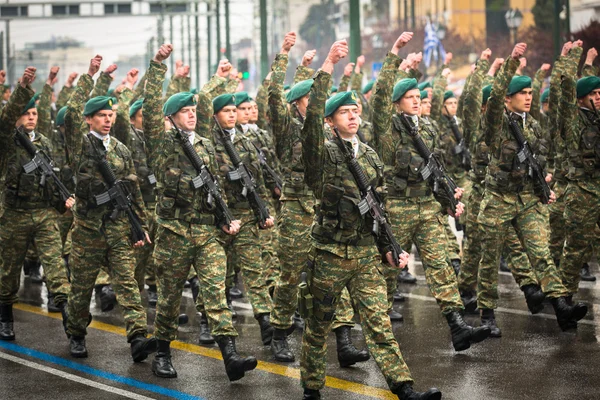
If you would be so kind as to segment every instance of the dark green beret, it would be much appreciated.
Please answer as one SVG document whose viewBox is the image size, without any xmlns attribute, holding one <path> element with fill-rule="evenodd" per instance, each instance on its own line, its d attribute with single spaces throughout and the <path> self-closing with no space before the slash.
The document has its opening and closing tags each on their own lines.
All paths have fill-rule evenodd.
<svg viewBox="0 0 600 400">
<path fill-rule="evenodd" d="M 189 91 L 194 94 L 198 94 L 198 90 L 197 88 L 193 88 Z"/>
<path fill-rule="evenodd" d="M 487 102 L 491 94 L 492 86 L 493 85 L 488 85 L 484 87 L 483 86 L 482 93 L 483 97 L 482 99 L 482 103 L 483 105 L 487 104 Z"/>
<path fill-rule="evenodd" d="M 236 106 L 236 98 L 237 97 L 232 94 L 222 94 L 213 99 L 212 104 L 213 102 L 213 113 L 217 113 L 226 106 Z"/>
<path fill-rule="evenodd" d="M 421 100 L 427 98 L 428 96 L 428 92 L 425 90 L 421 90 L 420 92 L 420 96 Z"/>
<path fill-rule="evenodd" d="M 65 115 L 67 110 L 67 106 L 63 106 L 58 112 L 55 119 L 55 125 L 58 126 L 64 125 L 65 121 Z"/>
<path fill-rule="evenodd" d="M 532 88 L 532 81 L 530 77 L 522 75 L 523 76 L 514 76 L 511 81 L 509 85 L 507 95 L 511 96 L 527 88 Z"/>
<path fill-rule="evenodd" d="M 32 97 L 23 109 L 22 114 L 23 115 L 27 113 L 29 109 L 36 108 L 35 100 L 36 100 L 35 96 L 33 97 Z"/>
<path fill-rule="evenodd" d="M 451 98 L 455 98 L 455 95 L 453 91 L 449 90 L 444 93 L 444 102 L 449 99 Z"/>
<path fill-rule="evenodd" d="M 418 88 L 421 90 L 425 90 L 427 88 L 432 88 L 431 83 L 430 81 L 426 81 L 418 84 Z"/>
<path fill-rule="evenodd" d="M 289 84 L 285 84 L 287 85 L 284 85 L 284 91 L 286 91 L 290 90 L 291 86 Z"/>
<path fill-rule="evenodd" d="M 409 90 L 418 89 L 417 79 L 411 78 L 405 78 L 397 82 L 393 89 L 392 102 L 394 103 L 401 99 Z"/>
<path fill-rule="evenodd" d="M 142 98 L 141 98 L 137 100 L 130 106 L 129 113 L 129 117 L 132 118 L 136 115 L 138 111 L 142 108 L 144 99 Z"/>
<path fill-rule="evenodd" d="M 37 92 L 39 93 L 35 93 L 33 97 L 34 102 L 35 101 L 38 101 L 41 95 L 41 93 Z"/>
<path fill-rule="evenodd" d="M 86 116 L 90 116 L 101 110 L 112 110 L 113 102 L 113 98 L 106 96 L 97 96 L 87 101 L 85 105 L 83 115 Z"/>
<path fill-rule="evenodd" d="M 252 99 L 247 92 L 243 91 L 244 92 L 237 92 L 235 95 L 235 103 L 236 107 L 238 107 L 243 103 L 250 102 L 253 100 Z"/>
<path fill-rule="evenodd" d="M 310 79 L 299 82 L 294 85 L 286 95 L 286 99 L 289 104 L 305 96 L 309 93 L 314 81 L 313 79 Z"/>
<path fill-rule="evenodd" d="M 540 100 L 542 104 L 544 103 L 548 103 L 549 101 L 550 88 L 546 88 L 541 95 Z"/>
<path fill-rule="evenodd" d="M 117 98 L 113 96 L 114 97 L 111 97 L 113 102 L 113 106 L 115 104 L 118 104 L 119 100 L 118 102 L 118 98 Z"/>
<path fill-rule="evenodd" d="M 114 92 L 114 88 L 110 88 L 109 90 L 108 88 L 107 95 L 108 96 L 113 97 Z"/>
<path fill-rule="evenodd" d="M 338 86 L 333 85 L 331 88 L 331 93 L 334 94 L 332 93 L 337 93 L 339 89 Z"/>
<path fill-rule="evenodd" d="M 1 92 L 3 93 L 7 91 L 8 90 L 10 90 L 10 86 L 8 85 L 0 85 Z"/>
<path fill-rule="evenodd" d="M 197 103 L 194 94 L 190 92 L 181 92 L 170 96 L 163 106 L 162 110 L 164 115 L 169 116 L 174 114 L 178 112 L 181 108 L 186 107 L 195 106 Z"/>
<path fill-rule="evenodd" d="M 588 76 L 578 80 L 576 86 L 577 98 L 581 98 L 587 95 L 596 89 L 600 89 L 600 78 L 596 76 Z"/>
<path fill-rule="evenodd" d="M 374 80 L 370 80 L 365 86 L 362 90 L 362 93 L 365 94 L 372 90 L 374 85 L 376 81 Z"/>
<path fill-rule="evenodd" d="M 332 115 L 339 107 L 347 105 L 357 105 L 357 96 L 355 91 L 348 91 L 334 94 L 326 103 L 325 108 L 325 112 L 324 117 L 328 117 Z"/>
</svg>

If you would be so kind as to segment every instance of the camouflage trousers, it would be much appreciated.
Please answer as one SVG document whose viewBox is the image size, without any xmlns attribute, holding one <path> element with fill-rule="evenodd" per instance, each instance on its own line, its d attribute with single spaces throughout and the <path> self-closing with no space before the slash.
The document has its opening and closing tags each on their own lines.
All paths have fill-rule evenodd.
<svg viewBox="0 0 600 400">
<path fill-rule="evenodd" d="M 464 308 L 459 293 L 456 277 L 453 268 L 448 264 L 449 259 L 447 251 L 447 237 L 445 231 L 445 221 L 446 217 L 441 214 L 441 205 L 431 196 L 400 199 L 396 198 L 387 200 L 387 208 L 396 239 L 403 249 L 410 249 L 413 242 L 416 246 L 423 263 L 427 283 L 432 294 L 436 299 L 443 313 L 445 314 L 455 311 L 459 311 Z M 393 295 L 396 288 L 396 277 L 398 273 L 398 268 L 387 266 L 385 270 L 387 289 L 388 305 L 390 308 L 393 301 Z"/>
<path fill-rule="evenodd" d="M 150 273 L 154 274 L 154 259 L 152 256 L 154 250 L 156 233 L 157 229 L 156 216 L 154 212 L 154 208 L 147 204 L 147 209 L 151 215 L 148 222 L 149 234 L 152 244 L 147 244 L 141 248 L 136 249 L 135 256 L 136 254 L 136 267 L 134 275 L 141 293 L 144 290 L 145 284 L 145 278 L 147 271 L 153 271 Z"/>
<path fill-rule="evenodd" d="M 104 223 L 100 231 L 86 227 L 75 218 L 72 234 L 72 249 L 70 258 L 71 272 L 71 292 L 69 296 L 68 311 L 68 333 L 74 336 L 86 336 L 86 326 L 88 321 L 89 309 L 92 293 L 98 273 L 103 266 L 108 269 L 112 278 L 112 284 L 125 321 L 128 341 L 137 334 L 147 334 L 146 312 L 142 305 L 138 286 L 134 276 L 135 266 L 135 253 L 129 238 L 130 234 L 130 227 L 126 219 L 122 218 L 115 222 L 109 221 Z"/>
<path fill-rule="evenodd" d="M 390 386 L 402 382 L 412 382 L 411 376 L 392 331 L 391 323 L 387 313 L 385 285 L 382 273 L 377 269 L 381 267 L 380 254 L 354 259 L 345 259 L 323 250 L 316 250 L 311 288 L 313 295 L 318 292 L 334 298 L 339 298 L 343 289 L 347 288 L 355 304 L 362 323 L 363 332 L 370 352 Z M 333 321 L 318 318 L 316 314 L 306 319 L 301 352 L 301 383 L 304 388 L 317 389 L 323 388 L 325 383 L 327 344 L 326 339 L 331 330 Z M 329 315 L 335 311 L 336 307 L 335 301 L 331 304 L 320 303 L 315 299 L 315 311 Z"/>
<path fill-rule="evenodd" d="M 28 243 L 33 243 L 36 247 L 40 259 L 44 267 L 48 291 L 54 295 L 55 303 L 60 304 L 66 301 L 69 295 L 70 286 L 61 254 L 62 244 L 57 219 L 58 214 L 55 209 L 46 208 L 25 210 L 2 207 L 0 211 L 0 304 L 12 304 L 18 301 L 18 294 L 22 266 L 26 256 Z"/>
<path fill-rule="evenodd" d="M 564 217 L 564 213 L 566 204 L 565 199 L 565 193 L 567 186 L 567 182 L 557 181 L 554 186 L 553 190 L 556 196 L 556 202 L 548 206 L 549 210 L 550 236 L 550 242 L 549 246 L 551 255 L 554 261 L 556 262 L 560 260 L 563 250 L 566 234 L 566 222 Z"/>
<path fill-rule="evenodd" d="M 461 246 L 464 255 L 464 249 L 467 245 L 468 237 L 466 236 L 466 232 L 463 232 L 463 238 L 460 244 L 456 235 L 449 224 L 448 217 L 445 217 L 445 228 L 448 239 L 448 252 L 450 260 L 461 259 Z M 462 197 L 460 201 L 465 205 L 465 211 L 459 219 L 459 223 L 466 226 L 466 224 L 468 217 L 468 206 L 472 190 L 472 183 L 467 176 L 455 182 L 457 185 L 464 190 Z"/>
<path fill-rule="evenodd" d="M 298 285 L 300 281 L 300 275 L 306 267 L 311 242 L 310 237 L 310 231 L 313 219 L 312 208 L 312 201 L 310 206 L 298 200 L 287 200 L 281 202 L 281 208 L 278 216 L 280 276 L 276 282 L 273 299 L 273 309 L 271 313 L 271 324 L 278 329 L 288 329 L 292 324 L 292 318 L 298 304 Z M 354 314 L 349 295 L 345 289 L 344 290 L 336 311 L 332 329 L 336 329 L 342 326 L 354 326 L 353 318 Z"/>
<path fill-rule="evenodd" d="M 549 251 L 549 235 L 548 208 L 540 203 L 538 197 L 531 193 L 514 194 L 510 193 L 501 194 L 488 188 L 481 203 L 478 221 L 481 227 L 482 239 L 482 256 L 479 267 L 478 276 L 478 308 L 483 309 L 497 309 L 498 297 L 498 266 L 503 244 L 510 231 L 515 231 L 528 257 L 530 263 L 534 270 L 533 278 L 537 276 L 543 292 L 550 298 L 566 296 L 566 290 L 562 283 Z"/>
<path fill-rule="evenodd" d="M 207 316 L 213 335 L 238 336 L 232 324 L 232 315 L 227 305 L 225 293 L 226 258 L 223 248 L 217 239 L 218 235 L 217 228 L 211 225 L 190 224 L 184 236 L 169 229 L 168 224 L 160 224 L 157 229 L 153 256 L 155 265 L 158 299 L 156 310 L 155 331 L 156 338 L 160 340 L 172 341 L 177 338 L 178 320 L 183 289 L 192 265 L 200 282 L 200 296 L 203 301 L 203 312 Z"/>
<path fill-rule="evenodd" d="M 596 231 L 600 218 L 600 179 L 590 179 L 574 182 L 569 182 L 565 194 L 565 207 L 564 216 L 566 223 L 566 237 L 560 263 L 560 270 L 562 281 L 570 295 L 577 293 L 580 279 L 580 272 L 582 264 L 589 260 L 593 252 L 593 245 L 597 240 Z"/>
</svg>

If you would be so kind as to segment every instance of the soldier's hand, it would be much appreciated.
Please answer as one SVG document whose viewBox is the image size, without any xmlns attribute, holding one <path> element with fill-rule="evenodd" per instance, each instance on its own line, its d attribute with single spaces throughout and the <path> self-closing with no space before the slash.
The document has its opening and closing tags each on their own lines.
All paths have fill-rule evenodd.
<svg viewBox="0 0 600 400">
<path fill-rule="evenodd" d="M 527 61 L 525 57 L 523 57 L 519 59 L 519 65 L 516 71 L 517 76 L 518 75 L 522 75 L 523 71 L 523 70 L 527 65 Z"/>
<path fill-rule="evenodd" d="M 72 86 L 79 73 L 73 72 L 68 76 L 65 86 L 69 87 L 73 87 Z"/>
<path fill-rule="evenodd" d="M 139 74 L 139 70 L 135 68 L 134 68 L 129 71 L 128 72 L 125 79 L 125 86 L 132 90 L 134 86 L 138 79 Z"/>
<path fill-rule="evenodd" d="M 459 187 L 458 186 L 455 190 L 454 197 L 456 200 L 460 200 L 461 199 L 463 194 L 464 194 L 464 189 Z"/>
<path fill-rule="evenodd" d="M 573 44 L 570 40 L 563 45 L 561 52 L 561 56 L 566 56 L 569 52 L 573 46 Z"/>
<path fill-rule="evenodd" d="M 345 66 L 344 71 L 344 76 L 346 76 L 350 77 L 354 68 L 355 64 L 353 63 L 349 63 Z"/>
<path fill-rule="evenodd" d="M 398 268 L 402 269 L 406 267 L 408 265 L 409 255 L 406 251 L 403 251 L 399 256 L 397 261 L 399 265 L 398 264 Z M 387 252 L 386 255 L 386 259 L 387 263 L 391 266 L 396 266 L 396 262 L 393 258 L 392 252 Z"/>
<path fill-rule="evenodd" d="M 544 71 L 545 73 L 549 71 L 551 67 L 552 66 L 548 63 L 543 63 L 541 67 L 540 66 L 540 70 Z"/>
<path fill-rule="evenodd" d="M 442 76 L 447 79 L 448 79 L 451 73 L 451 70 L 449 68 L 445 68 L 442 72 Z"/>
<path fill-rule="evenodd" d="M 176 68 L 176 72 L 175 74 L 177 77 L 184 78 L 188 76 L 190 69 L 189 65 L 184 65 L 182 64 Z"/>
<path fill-rule="evenodd" d="M 446 52 L 445 62 L 444 64 L 449 66 L 453 58 L 453 53 L 449 52 L 447 54 Z"/>
<path fill-rule="evenodd" d="M 296 40 L 296 33 L 294 32 L 289 32 L 284 36 L 284 41 L 282 45 L 280 53 L 283 54 L 288 54 L 291 49 L 295 44 Z"/>
<path fill-rule="evenodd" d="M 344 38 L 343 40 L 336 41 L 331 47 L 327 59 L 333 64 L 337 64 L 340 60 L 348 55 L 349 50 L 347 42 Z"/>
<path fill-rule="evenodd" d="M 262 224 L 260 224 L 260 228 L 263 229 L 269 229 L 273 227 L 274 225 L 274 221 L 273 217 L 270 217 L 266 219 L 266 221 Z"/>
<path fill-rule="evenodd" d="M 360 55 L 357 59 L 356 65 L 358 68 L 362 68 L 365 63 L 366 60 L 364 55 Z"/>
<path fill-rule="evenodd" d="M 488 72 L 488 75 L 493 77 L 498 69 L 499 69 L 504 62 L 504 59 L 502 58 L 496 58 L 493 63 Z"/>
<path fill-rule="evenodd" d="M 227 78 L 232 67 L 232 66 L 228 59 L 223 59 L 221 60 L 220 60 L 217 68 L 216 75 L 223 78 Z"/>
<path fill-rule="evenodd" d="M 95 56 L 95 57 L 91 59 L 88 71 L 88 76 L 89 74 L 91 78 L 92 77 L 99 71 L 102 60 L 102 56 L 98 55 Z"/>
<path fill-rule="evenodd" d="M 456 209 L 454 212 L 454 216 L 455 218 L 459 218 L 464 212 L 464 204 L 461 202 L 459 202 L 456 207 Z"/>
<path fill-rule="evenodd" d="M 75 204 L 75 198 L 73 197 L 69 197 L 65 202 L 65 206 L 67 209 L 68 210 L 72 209 L 72 208 Z"/>
<path fill-rule="evenodd" d="M 415 70 L 418 69 L 419 65 L 421 62 L 423 57 L 422 52 L 418 52 L 420 53 L 416 53 L 413 59 L 412 63 L 410 67 Z"/>
<path fill-rule="evenodd" d="M 34 67 L 27 67 L 24 72 L 19 82 L 22 88 L 26 88 L 28 84 L 29 85 L 35 80 L 35 76 L 36 68 Z"/>
<path fill-rule="evenodd" d="M 141 240 L 135 243 L 134 244 L 133 246 L 134 248 L 138 248 L 143 247 L 146 243 L 148 244 L 152 244 L 152 243 L 149 236 L 147 232 L 145 232 L 145 240 Z"/>
<path fill-rule="evenodd" d="M 60 69 L 60 67 L 56 66 L 52 66 L 54 67 L 51 67 L 46 84 L 53 86 L 57 81 L 58 80 L 57 75 Z"/>
<path fill-rule="evenodd" d="M 511 56 L 514 60 L 518 60 L 522 57 L 525 52 L 527 48 L 527 44 L 523 43 L 517 43 L 512 51 Z"/>
<path fill-rule="evenodd" d="M 176 59 L 175 64 L 176 69 L 178 69 L 183 66 L 183 61 L 181 60 L 177 60 Z"/>
<path fill-rule="evenodd" d="M 583 45 L 583 41 L 581 40 L 576 40 L 578 41 L 574 41 L 573 44 L 572 48 L 578 47 L 582 47 Z"/>
<path fill-rule="evenodd" d="M 229 79 L 235 79 L 239 81 L 240 81 L 237 68 L 233 67 L 230 70 L 229 75 Z"/>
<path fill-rule="evenodd" d="M 585 64 L 591 66 L 598 55 L 597 49 L 593 47 L 589 49 L 587 53 L 586 58 Z"/>
<path fill-rule="evenodd" d="M 4 70 L 0 70 L 0 85 L 4 84 L 6 80 L 6 72 Z"/>
<path fill-rule="evenodd" d="M 309 50 L 304 53 L 301 63 L 302 66 L 306 67 L 310 66 L 313 61 L 315 56 L 316 56 L 316 49 L 312 49 L 314 50 Z"/>
<path fill-rule="evenodd" d="M 276 186 L 273 190 L 274 194 L 274 197 L 278 199 L 281 197 L 281 189 L 280 189 L 277 187 Z"/>
<path fill-rule="evenodd" d="M 230 226 L 224 225 L 221 229 L 226 233 L 230 235 L 234 235 L 238 234 L 241 226 L 241 221 L 239 220 L 234 220 L 228 225 Z"/>
<path fill-rule="evenodd" d="M 492 51 L 488 48 L 481 53 L 480 59 L 487 60 L 489 60 L 492 54 Z"/>
<path fill-rule="evenodd" d="M 548 204 L 551 204 L 556 202 L 556 195 L 554 191 L 551 191 L 550 194 L 549 200 Z"/>
<path fill-rule="evenodd" d="M 545 179 L 546 183 L 550 183 L 552 181 L 553 175 L 551 173 L 547 173 L 547 176 L 546 174 Z"/>
<path fill-rule="evenodd" d="M 104 71 L 105 73 L 109 75 L 113 74 L 117 69 L 117 65 L 115 64 L 110 64 Z"/>
<path fill-rule="evenodd" d="M 413 36 L 413 32 L 403 32 L 398 38 L 395 42 L 391 50 L 392 54 L 398 55 L 399 50 L 405 46 L 412 38 Z"/>
<path fill-rule="evenodd" d="M 174 45 L 166 43 L 168 44 L 162 44 L 158 50 L 154 57 L 154 61 L 158 63 L 161 63 L 169 57 L 173 51 L 173 46 Z"/>
</svg>

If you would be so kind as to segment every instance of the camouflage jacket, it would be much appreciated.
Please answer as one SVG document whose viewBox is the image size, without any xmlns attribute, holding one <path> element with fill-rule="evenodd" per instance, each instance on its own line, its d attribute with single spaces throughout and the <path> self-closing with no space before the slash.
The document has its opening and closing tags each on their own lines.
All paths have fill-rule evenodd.
<svg viewBox="0 0 600 400">
<path fill-rule="evenodd" d="M 565 182 L 568 172 L 568 164 L 565 143 L 561 127 L 563 125 L 559 123 L 559 111 L 561 95 L 561 78 L 565 71 L 565 67 L 569 59 L 573 56 L 559 56 L 555 62 L 552 71 L 550 79 L 550 89 L 548 109 L 548 114 L 541 114 L 545 123 L 545 129 L 549 131 L 552 139 L 551 151 L 548 158 L 548 162 L 549 168 L 552 168 L 553 174 L 553 181 Z"/>
<path fill-rule="evenodd" d="M 245 133 L 243 126 L 237 125 L 238 132 L 247 135 L 253 144 L 262 151 L 268 165 L 281 178 L 281 166 L 277 157 L 275 154 L 273 142 L 272 138 L 267 131 L 261 129 L 248 124 L 248 126 Z M 266 187 L 272 194 L 276 186 L 274 178 L 269 174 L 265 168 L 263 168 L 263 176 Z"/>
<path fill-rule="evenodd" d="M 258 110 L 258 119 L 256 123 L 260 129 L 265 130 L 269 130 L 270 128 L 268 112 L 269 112 L 268 97 L 268 90 L 270 82 L 270 79 L 265 79 L 259 87 L 257 93 L 255 100 L 257 104 Z"/>
<path fill-rule="evenodd" d="M 374 146 L 373 129 L 373 125 L 368 121 L 361 118 L 360 123 L 359 129 L 356 135 L 359 137 L 360 141 L 372 147 Z"/>
<path fill-rule="evenodd" d="M 106 96 L 107 94 L 113 79 L 109 74 L 107 74 L 103 71 L 97 79 L 90 97 L 91 98 L 99 96 Z"/>
<path fill-rule="evenodd" d="M 57 111 L 58 110 L 66 105 L 74 89 L 71 85 L 71 87 L 63 86 L 59 93 L 58 94 L 56 102 Z"/>
</svg>

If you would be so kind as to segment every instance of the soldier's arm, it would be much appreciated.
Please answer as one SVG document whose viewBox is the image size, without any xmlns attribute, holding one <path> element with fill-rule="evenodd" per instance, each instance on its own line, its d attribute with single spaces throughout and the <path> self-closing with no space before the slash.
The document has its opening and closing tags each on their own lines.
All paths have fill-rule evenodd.
<svg viewBox="0 0 600 400">
<path fill-rule="evenodd" d="M 40 95 L 39 102 L 37 107 L 38 115 L 38 119 L 36 129 L 36 131 L 42 134 L 51 139 L 53 134 L 51 114 L 52 86 L 47 83 L 44 86 Z"/>
<path fill-rule="evenodd" d="M 408 73 L 405 71 L 398 69 L 396 72 L 396 76 L 394 84 L 403 79 L 408 78 L 409 78 L 409 73 Z"/>
<path fill-rule="evenodd" d="M 90 92 L 94 86 L 92 76 L 88 73 L 81 76 L 73 93 L 67 104 L 67 110 L 65 114 L 65 138 L 68 151 L 74 157 L 79 157 L 81 151 L 83 138 L 84 134 L 81 130 L 84 122 L 83 111 L 84 106 Z"/>
<path fill-rule="evenodd" d="M 573 47 L 570 51 L 566 58 L 562 72 L 561 93 L 558 111 L 557 128 L 562 134 L 562 136 L 568 149 L 576 149 L 579 144 L 579 133 L 576 127 L 576 122 L 579 115 L 576 94 L 577 69 L 579 57 L 582 52 L 582 47 Z"/>
<path fill-rule="evenodd" d="M 143 93 L 146 80 L 146 72 L 141 78 L 138 83 L 134 91 L 134 94 L 131 100 L 131 103 L 135 102 L 135 101 L 143 96 Z"/>
<path fill-rule="evenodd" d="M 464 119 L 464 94 L 467 89 L 470 85 L 470 83 L 472 76 L 475 72 L 476 71 L 473 71 L 466 77 L 464 86 L 463 87 L 463 93 L 458 99 L 457 114 L 456 114 L 459 119 Z"/>
<path fill-rule="evenodd" d="M 268 89 L 270 81 L 270 77 L 266 77 L 263 81 L 261 85 L 259 86 L 256 97 L 256 101 L 258 109 L 258 118 L 257 125 L 262 129 L 268 129 L 268 118 L 267 114 L 268 110 Z"/>
<path fill-rule="evenodd" d="M 314 73 L 313 69 L 307 66 L 299 65 L 296 70 L 295 73 L 293 81 L 294 85 L 295 84 L 304 80 L 310 79 Z"/>
<path fill-rule="evenodd" d="M 162 89 L 167 69 L 167 66 L 163 63 L 153 59 L 146 73 L 146 80 L 145 89 L 143 93 L 144 100 L 142 108 L 144 134 L 146 138 L 148 157 L 157 160 L 164 147 L 162 146 L 164 133 L 164 120 L 162 110 Z"/>
<path fill-rule="evenodd" d="M 223 94 L 222 89 L 226 83 L 226 79 L 219 76 L 215 74 L 211 78 L 202 88 L 200 91 L 207 96 L 211 100 L 218 96 L 219 94 Z"/>
<path fill-rule="evenodd" d="M 599 76 L 599 71 L 598 67 L 594 66 L 593 64 L 596 58 L 597 58 L 598 52 L 596 48 L 592 47 L 588 51 L 586 55 L 586 59 L 584 64 L 582 68 L 582 77 L 593 76 Z"/>
<path fill-rule="evenodd" d="M 468 86 L 466 86 L 461 97 L 463 101 L 463 115 L 464 139 L 470 149 L 473 139 L 471 135 L 478 130 L 481 114 L 481 107 L 483 98 L 482 91 L 484 80 L 489 68 L 489 61 L 481 58 L 477 63 L 475 71 L 471 74 L 468 82 Z"/>
<path fill-rule="evenodd" d="M 7 103 L 0 113 L 0 139 L 3 145 L 3 149 L 8 149 L 8 142 L 12 140 L 12 136 L 17 122 L 27 104 L 34 95 L 34 92 L 30 86 L 28 81 L 26 85 L 21 84 L 17 85 L 15 90 L 12 93 Z M 5 151 L 0 151 L 0 154 L 5 155 Z"/>
<path fill-rule="evenodd" d="M 133 204 L 142 226 L 142 228 L 145 232 L 149 232 L 149 228 L 146 221 L 149 221 L 148 215 L 149 215 L 144 203 L 141 190 L 138 179 L 135 178 L 130 181 L 133 188 L 133 195 L 134 199 Z M 133 159 L 130 155 L 126 165 L 126 171 L 128 171 L 128 177 L 135 177 L 137 176 Z"/>
<path fill-rule="evenodd" d="M 547 71 L 548 70 L 542 67 L 536 73 L 532 85 L 532 92 L 533 96 L 530 111 L 531 116 L 539 122 L 541 118 L 540 104 L 541 90 Z"/>
<path fill-rule="evenodd" d="M 358 72 L 354 71 L 350 78 L 350 86 L 351 90 L 356 90 L 354 91 L 360 92 L 362 89 L 363 73 L 362 71 Z"/>
<path fill-rule="evenodd" d="M 117 113 L 114 125 L 112 131 L 115 137 L 127 147 L 130 148 L 131 144 L 131 138 L 130 131 L 131 127 L 129 115 L 130 103 L 134 93 L 130 88 L 125 87 L 120 92 Z"/>
<path fill-rule="evenodd" d="M 508 90 L 508 86 L 519 65 L 519 60 L 509 56 L 506 59 L 495 78 L 492 88 L 492 91 L 487 103 L 485 118 L 486 120 L 485 141 L 488 146 L 491 146 L 494 136 L 501 131 L 503 122 L 505 96 Z"/>
<path fill-rule="evenodd" d="M 74 89 L 73 86 L 68 86 L 64 85 L 59 92 L 57 96 L 56 105 L 57 109 L 59 109 L 65 106 L 69 99 Z"/>
<path fill-rule="evenodd" d="M 197 117 L 197 121 L 195 129 L 195 132 L 202 136 L 211 140 L 212 142 L 213 138 L 211 132 L 211 124 L 213 116 L 213 107 L 211 98 L 203 92 L 199 92 L 197 100 L 197 109 L 196 113 Z"/>
<path fill-rule="evenodd" d="M 348 91 L 349 86 L 351 79 L 349 75 L 344 74 L 342 77 L 338 86 L 338 91 L 341 92 Z"/>
<path fill-rule="evenodd" d="M 412 68 L 408 71 L 409 78 L 414 78 L 418 80 L 416 81 L 419 81 L 423 75 L 418 69 Z"/>
<path fill-rule="evenodd" d="M 90 97 L 105 96 L 107 95 L 109 89 L 113 79 L 107 71 L 103 71 L 98 78 L 94 86 L 93 91 Z"/>
<path fill-rule="evenodd" d="M 433 90 L 431 104 L 431 118 L 439 123 L 441 123 L 443 105 L 444 101 L 444 94 L 446 90 L 448 83 L 445 74 L 439 73 L 436 77 L 433 84 Z"/>
<path fill-rule="evenodd" d="M 288 134 L 292 118 L 285 99 L 283 87 L 288 63 L 288 55 L 280 53 L 276 57 L 271 66 L 272 73 L 269 88 L 268 100 L 271 124 L 278 156 L 281 156 L 291 143 L 291 139 Z"/>
<path fill-rule="evenodd" d="M 170 97 L 175 94 L 179 92 L 178 88 L 179 86 L 176 75 L 174 74 L 173 74 L 168 84 L 165 96 L 165 101 Z"/>
</svg>

